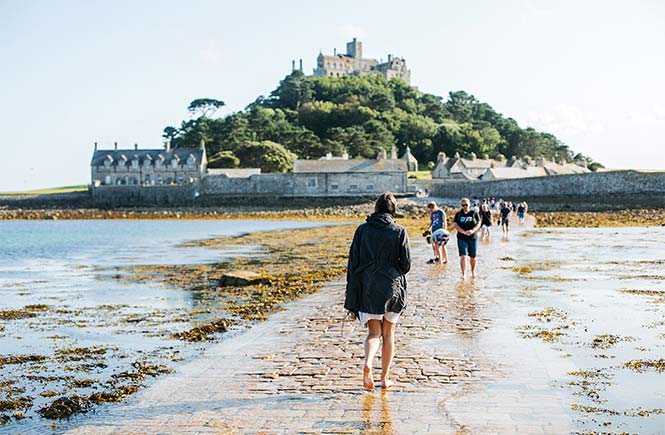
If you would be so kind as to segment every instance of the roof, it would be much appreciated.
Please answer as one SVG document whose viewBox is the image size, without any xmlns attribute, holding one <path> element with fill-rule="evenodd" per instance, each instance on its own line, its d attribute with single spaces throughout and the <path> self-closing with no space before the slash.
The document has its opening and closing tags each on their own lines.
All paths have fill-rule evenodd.
<svg viewBox="0 0 665 435">
<path fill-rule="evenodd" d="M 143 164 L 143 160 L 154 160 L 158 159 L 169 162 L 173 159 L 186 161 L 191 154 L 198 164 L 202 161 L 204 149 L 199 148 L 176 148 L 169 151 L 162 149 L 138 149 L 98 150 L 94 151 L 90 166 L 102 166 L 106 160 L 110 157 L 112 162 L 116 162 L 123 159 L 123 155 L 126 160 L 131 161 L 135 159 L 139 159 L 139 164 Z"/>
<path fill-rule="evenodd" d="M 398 159 L 381 159 L 377 160 L 371 159 L 355 159 L 351 160 L 295 160 L 293 173 L 366 173 L 389 172 L 407 172 L 407 165 L 406 161 Z"/>
<path fill-rule="evenodd" d="M 525 169 L 508 167 L 510 168 L 503 167 L 498 168 L 490 168 L 483 174 L 482 179 L 489 179 L 488 174 L 491 174 L 494 179 L 509 179 L 522 178 L 539 177 L 548 175 L 545 169 L 541 167 L 529 167 Z"/>
<path fill-rule="evenodd" d="M 404 154 L 400 157 L 401 159 L 406 161 L 409 162 L 413 162 L 417 163 L 417 160 L 410 151 L 410 149 L 411 148 L 407 147 Z"/>
<path fill-rule="evenodd" d="M 210 167 L 207 171 L 209 175 L 224 175 L 230 178 L 248 178 L 253 175 L 261 174 L 261 168 L 220 168 L 210 169 Z"/>
<path fill-rule="evenodd" d="M 490 168 L 494 162 L 493 160 L 489 159 L 467 159 L 463 158 L 459 160 L 461 160 L 465 167 L 470 169 L 473 168 Z"/>
</svg>

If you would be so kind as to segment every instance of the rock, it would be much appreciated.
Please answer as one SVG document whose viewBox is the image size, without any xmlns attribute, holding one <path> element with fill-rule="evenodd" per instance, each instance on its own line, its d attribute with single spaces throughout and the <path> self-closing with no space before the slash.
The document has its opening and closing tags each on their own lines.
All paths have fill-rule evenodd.
<svg viewBox="0 0 665 435">
<path fill-rule="evenodd" d="M 257 273 L 249 271 L 239 270 L 224 273 L 219 279 L 219 286 L 245 286 L 257 284 L 263 284 L 268 283 L 268 279 Z"/>
</svg>

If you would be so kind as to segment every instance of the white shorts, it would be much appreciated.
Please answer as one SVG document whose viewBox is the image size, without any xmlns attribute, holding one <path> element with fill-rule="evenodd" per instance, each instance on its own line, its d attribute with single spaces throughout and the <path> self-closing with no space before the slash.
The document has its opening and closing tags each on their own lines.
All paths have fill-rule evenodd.
<svg viewBox="0 0 665 435">
<path fill-rule="evenodd" d="M 387 311 L 383 314 L 372 314 L 361 312 L 359 314 L 359 318 L 360 326 L 365 326 L 369 320 L 386 320 L 392 323 L 397 323 L 401 313 L 398 313 Z"/>
</svg>

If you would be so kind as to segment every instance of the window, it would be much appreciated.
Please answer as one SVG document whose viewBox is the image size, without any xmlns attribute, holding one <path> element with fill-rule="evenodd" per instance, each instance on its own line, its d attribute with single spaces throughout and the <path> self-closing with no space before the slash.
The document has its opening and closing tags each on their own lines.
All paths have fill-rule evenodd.
<svg viewBox="0 0 665 435">
<path fill-rule="evenodd" d="M 316 188 L 317 184 L 316 179 L 314 178 L 310 178 L 312 179 L 308 179 L 307 183 L 307 187 L 310 188 Z"/>
<path fill-rule="evenodd" d="M 112 184 L 111 176 L 110 175 L 106 175 L 105 178 L 104 184 L 108 185 Z"/>
<path fill-rule="evenodd" d="M 349 190 L 354 191 L 358 189 L 358 186 L 354 184 L 352 184 L 349 186 Z"/>
<path fill-rule="evenodd" d="M 330 185 L 331 190 L 338 190 L 339 187 L 338 184 L 331 184 L 331 187 Z"/>
<path fill-rule="evenodd" d="M 366 190 L 368 191 L 372 191 L 374 190 L 374 186 L 373 184 L 369 184 L 366 186 Z"/>
<path fill-rule="evenodd" d="M 139 165 L 139 163 L 138 159 L 134 159 L 133 161 L 132 159 L 132 168 L 134 169 L 138 169 Z"/>
</svg>

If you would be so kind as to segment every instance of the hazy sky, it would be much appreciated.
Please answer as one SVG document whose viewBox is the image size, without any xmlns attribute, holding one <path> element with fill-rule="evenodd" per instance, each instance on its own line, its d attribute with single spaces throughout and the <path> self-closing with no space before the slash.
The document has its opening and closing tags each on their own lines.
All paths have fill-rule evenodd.
<svg viewBox="0 0 665 435">
<path fill-rule="evenodd" d="M 365 57 L 386 58 L 388 53 L 405 57 L 412 73 L 412 83 L 425 92 L 444 95 L 453 90 L 465 90 L 523 125 L 554 133 L 576 151 L 582 152 L 612 168 L 665 169 L 665 1 L 530 1 L 526 0 L 466 1 L 261 1 L 46 1 L 0 0 L 0 126 L 2 157 L 0 191 L 88 183 L 93 141 L 111 149 L 115 140 L 122 147 L 162 147 L 162 129 L 189 117 L 186 108 L 190 101 L 203 96 L 225 100 L 225 113 L 240 110 L 260 95 L 267 95 L 290 70 L 292 59 L 303 59 L 305 72 L 310 75 L 318 52 L 345 51 L 345 43 L 355 36 L 362 40 Z"/>
</svg>

